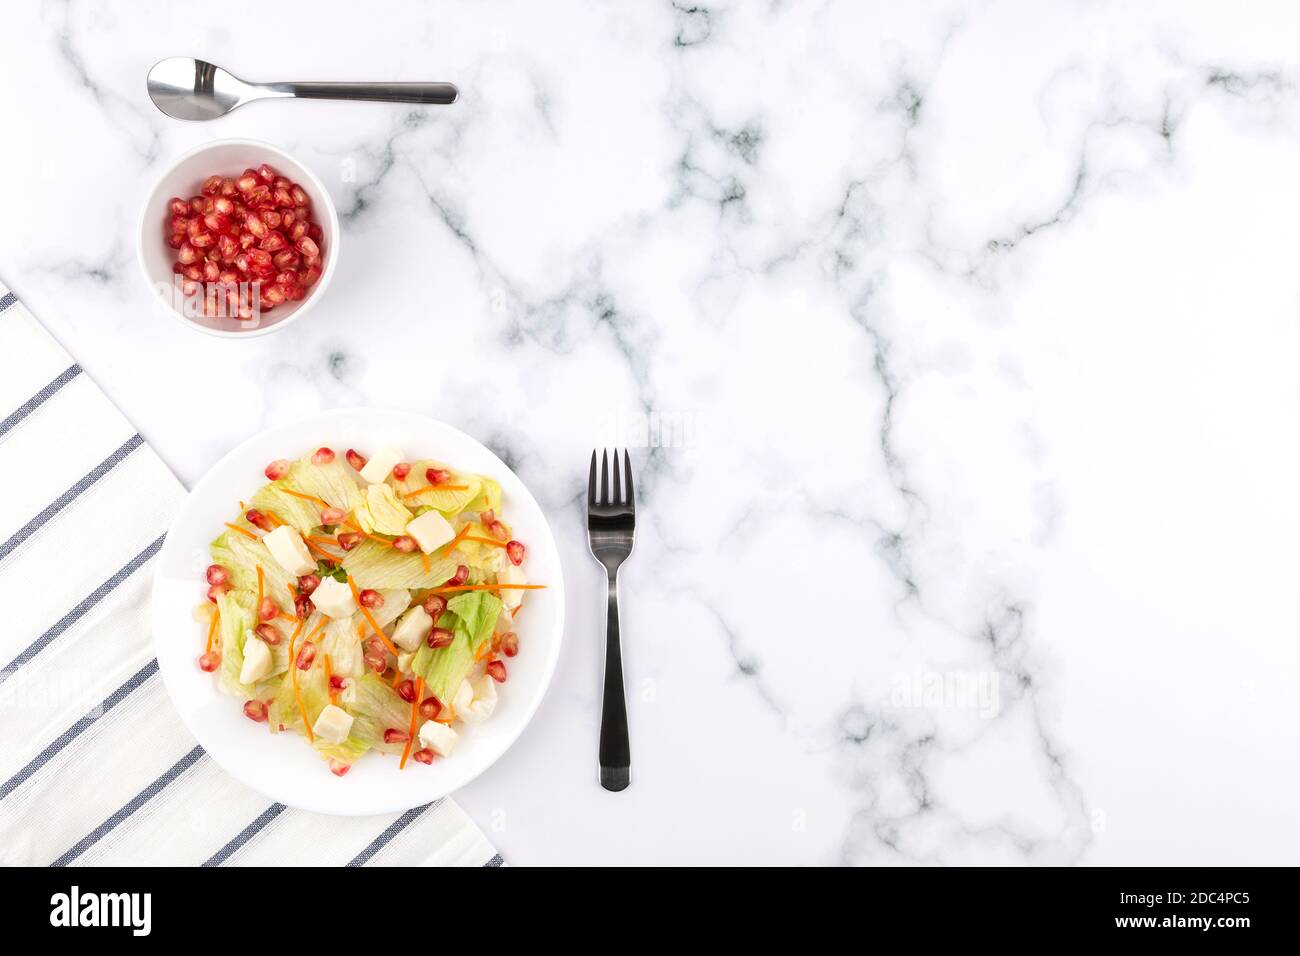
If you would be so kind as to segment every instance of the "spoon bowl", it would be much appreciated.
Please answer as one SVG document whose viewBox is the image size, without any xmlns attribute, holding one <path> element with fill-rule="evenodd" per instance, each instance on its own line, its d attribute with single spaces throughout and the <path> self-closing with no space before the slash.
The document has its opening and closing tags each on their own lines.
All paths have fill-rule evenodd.
<svg viewBox="0 0 1300 956">
<path fill-rule="evenodd" d="M 449 105 L 457 101 L 459 93 L 455 85 L 450 83 L 342 83 L 296 82 L 252 83 L 242 80 L 223 68 L 203 60 L 187 57 L 169 57 L 158 62 L 149 71 L 147 85 L 150 98 L 161 112 L 176 119 L 198 121 L 215 119 L 249 102 L 267 98 L 302 98 Z"/>
</svg>

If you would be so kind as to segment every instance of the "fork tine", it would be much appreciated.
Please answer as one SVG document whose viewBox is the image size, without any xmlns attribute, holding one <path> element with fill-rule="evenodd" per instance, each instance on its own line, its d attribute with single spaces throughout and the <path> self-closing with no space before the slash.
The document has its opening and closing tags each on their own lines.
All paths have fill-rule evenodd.
<svg viewBox="0 0 1300 956">
<path fill-rule="evenodd" d="M 615 449 L 613 459 L 613 468 L 612 473 L 613 483 L 611 503 L 615 505 L 620 505 L 622 501 L 620 486 L 619 450 Z"/>
<path fill-rule="evenodd" d="M 590 510 L 596 504 L 596 451 L 593 450 L 591 458 L 588 489 L 588 506 Z"/>
<path fill-rule="evenodd" d="M 601 504 L 609 504 L 609 477 L 607 451 L 602 450 L 601 461 L 601 478 L 600 495 L 599 500 Z"/>
<path fill-rule="evenodd" d="M 632 471 L 630 465 L 630 455 L 625 449 L 624 455 L 625 490 L 628 508 L 634 512 L 635 510 L 635 499 L 633 487 Z"/>
</svg>

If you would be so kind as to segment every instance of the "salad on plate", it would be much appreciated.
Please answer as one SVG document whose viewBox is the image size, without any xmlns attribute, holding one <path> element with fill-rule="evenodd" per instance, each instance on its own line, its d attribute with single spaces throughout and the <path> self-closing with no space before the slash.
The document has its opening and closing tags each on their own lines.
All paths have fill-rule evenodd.
<svg viewBox="0 0 1300 956">
<path fill-rule="evenodd" d="M 210 545 L 212 563 L 206 568 L 207 597 L 195 614 L 206 626 L 205 646 L 197 665 L 214 675 L 220 690 L 243 701 L 243 714 L 273 732 L 303 736 L 339 777 L 369 750 L 397 756 L 399 768 L 450 756 L 464 727 L 490 718 L 508 674 L 506 660 L 520 652 L 514 625 L 527 591 L 545 586 L 528 582 L 524 567 L 527 551 L 503 517 L 500 485 L 488 476 L 465 473 L 433 460 L 408 460 L 400 450 L 387 445 L 366 458 L 352 448 L 341 456 L 324 446 L 296 460 L 278 459 L 265 468 L 267 479 Z"/>
</svg>

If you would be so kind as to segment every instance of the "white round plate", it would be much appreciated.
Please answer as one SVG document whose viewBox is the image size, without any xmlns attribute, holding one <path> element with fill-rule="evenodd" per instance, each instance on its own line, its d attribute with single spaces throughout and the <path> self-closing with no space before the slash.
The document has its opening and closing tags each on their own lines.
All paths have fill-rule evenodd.
<svg viewBox="0 0 1300 956">
<path fill-rule="evenodd" d="M 544 696 L 558 659 L 563 631 L 564 585 L 555 541 L 540 507 L 519 478 L 484 445 L 449 425 L 416 414 L 372 409 L 325 411 L 302 421 L 269 429 L 230 451 L 194 488 L 175 517 L 159 556 L 153 591 L 153 632 L 161 674 L 181 720 L 218 764 L 243 783 L 288 806 L 335 815 L 363 815 L 394 812 L 419 806 L 457 790 L 491 766 L 522 733 Z M 530 582 L 546 584 L 547 589 L 529 592 L 518 623 L 521 653 L 509 661 L 509 680 L 501 687 L 496 712 L 485 723 L 457 726 L 462 731 L 454 754 L 428 765 L 411 762 L 400 772 L 395 758 L 370 752 L 358 760 L 345 777 L 334 777 L 318 754 L 297 734 L 274 735 L 242 714 L 242 701 L 219 692 L 215 676 L 197 668 L 205 632 L 192 613 L 205 598 L 204 570 L 210 562 L 208 546 L 265 479 L 262 471 L 271 460 L 297 457 L 324 444 L 341 453 L 351 446 L 365 453 L 388 443 L 403 449 L 410 457 L 439 459 L 460 470 L 491 476 L 500 482 L 503 493 L 502 512 L 528 550 L 524 565 Z"/>
</svg>

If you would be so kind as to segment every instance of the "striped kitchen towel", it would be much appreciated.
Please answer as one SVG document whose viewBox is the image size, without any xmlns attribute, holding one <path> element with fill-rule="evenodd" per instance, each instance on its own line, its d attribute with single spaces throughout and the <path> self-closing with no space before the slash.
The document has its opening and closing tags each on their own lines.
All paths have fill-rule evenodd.
<svg viewBox="0 0 1300 956">
<path fill-rule="evenodd" d="M 501 857 L 467 816 L 448 798 L 396 815 L 361 818 L 329 817 L 286 808 L 237 783 L 208 758 L 173 713 L 153 656 L 149 610 L 152 569 L 171 517 L 185 494 L 183 487 L 99 389 L 4 287 L 0 285 L 0 602 L 4 616 L 0 650 L 0 865 L 502 865 Z"/>
</svg>

